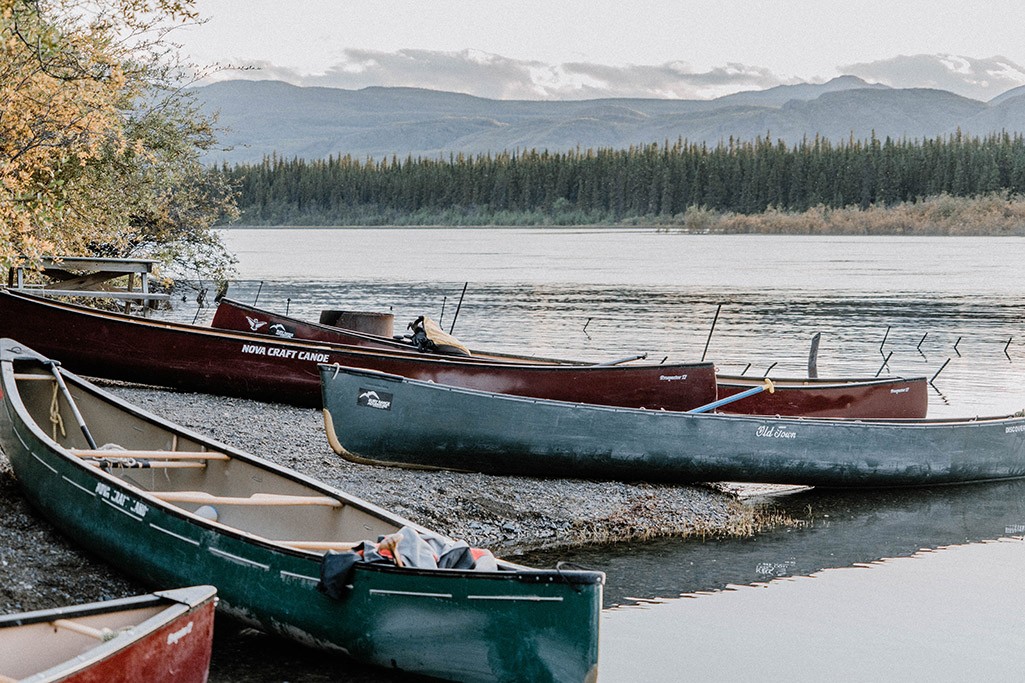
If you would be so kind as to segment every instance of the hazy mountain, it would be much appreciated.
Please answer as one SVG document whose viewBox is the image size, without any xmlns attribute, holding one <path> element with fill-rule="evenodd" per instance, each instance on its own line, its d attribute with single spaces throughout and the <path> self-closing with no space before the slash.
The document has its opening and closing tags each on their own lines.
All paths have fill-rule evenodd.
<svg viewBox="0 0 1025 683">
<path fill-rule="evenodd" d="M 974 136 L 1002 131 L 1025 132 L 1025 89 L 1019 87 L 986 103 L 941 90 L 892 88 L 871 84 L 849 75 L 821 84 L 801 84 L 733 94 L 713 100 L 609 99 L 575 101 L 497 100 L 425 89 L 372 87 L 359 90 L 295 86 L 277 81 L 225 81 L 196 89 L 207 112 L 219 112 L 224 150 L 209 154 L 209 162 L 253 162 L 269 156 L 317 158 L 348 153 L 356 157 L 429 156 L 534 148 L 554 150 L 626 146 L 681 139 L 713 145 L 730 138 L 749 140 L 761 135 L 793 142 L 819 135 L 836 141 L 870 136 L 921 138 L 949 134 L 959 129 Z"/>
<path fill-rule="evenodd" d="M 996 105 L 1013 98 L 1025 95 L 1025 86 L 1019 86 L 1003 93 L 989 100 L 989 104 Z"/>
</svg>

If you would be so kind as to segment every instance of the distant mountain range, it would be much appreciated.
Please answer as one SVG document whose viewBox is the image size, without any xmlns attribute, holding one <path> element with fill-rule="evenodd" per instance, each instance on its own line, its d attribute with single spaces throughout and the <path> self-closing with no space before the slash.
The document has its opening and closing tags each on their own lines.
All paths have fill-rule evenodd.
<svg viewBox="0 0 1025 683">
<path fill-rule="evenodd" d="M 843 76 L 822 84 L 798 84 L 738 93 L 711 100 L 607 99 L 576 101 L 496 100 L 426 89 L 373 87 L 357 90 L 295 86 L 279 81 L 231 80 L 195 89 L 206 113 L 218 112 L 223 150 L 211 152 L 206 159 L 212 163 L 257 162 L 269 155 L 312 159 L 347 154 L 357 157 L 430 157 L 524 149 L 623 148 L 678 138 L 711 145 L 730 139 L 748 140 L 767 136 L 792 143 L 818 135 L 836 141 L 867 138 L 874 132 L 878 138 L 930 138 L 958 131 L 980 136 L 1003 131 L 1025 133 L 1025 85 L 983 102 L 936 89 L 897 89 L 868 83 L 854 76 Z"/>
</svg>

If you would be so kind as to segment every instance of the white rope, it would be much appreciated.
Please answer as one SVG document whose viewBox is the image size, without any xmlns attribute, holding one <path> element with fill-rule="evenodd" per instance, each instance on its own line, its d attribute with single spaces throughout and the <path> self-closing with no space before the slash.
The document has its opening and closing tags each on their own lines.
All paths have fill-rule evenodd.
<svg viewBox="0 0 1025 683">
<path fill-rule="evenodd" d="M 54 382 L 53 394 L 50 407 L 50 420 L 52 424 L 54 441 L 58 441 L 57 432 L 59 428 L 61 437 L 66 437 L 66 433 L 62 417 L 60 413 L 58 400 L 59 390 L 58 383 Z"/>
</svg>

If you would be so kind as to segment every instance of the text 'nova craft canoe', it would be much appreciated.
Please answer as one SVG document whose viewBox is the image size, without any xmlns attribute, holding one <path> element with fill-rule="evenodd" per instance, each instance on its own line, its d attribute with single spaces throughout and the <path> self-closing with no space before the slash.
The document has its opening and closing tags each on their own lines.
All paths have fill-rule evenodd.
<svg viewBox="0 0 1025 683">
<path fill-rule="evenodd" d="M 338 651 L 374 664 L 449 680 L 591 681 L 596 673 L 603 573 L 578 570 L 540 570 L 492 559 L 481 568 L 482 555 L 385 510 L 296 473 L 171 424 L 121 400 L 66 371 L 15 341 L 0 339 L 0 443 L 29 502 L 68 536 L 125 572 L 148 582 L 164 585 L 202 583 L 217 586 L 221 607 L 239 619 L 311 646 Z M 367 559 L 378 538 L 394 539 L 395 556 L 402 541 L 445 540 L 459 562 L 433 566 L 403 562 L 372 562 Z M 327 569 L 351 558 L 346 572 L 328 574 Z M 364 561 L 357 561 L 353 548 L 362 549 Z"/>
<path fill-rule="evenodd" d="M 759 393 L 722 408 L 729 413 L 823 417 L 924 419 L 928 409 L 928 387 L 926 377 L 917 377 L 861 378 L 772 378 L 776 391 Z M 301 320 L 225 298 L 219 302 L 211 325 L 216 328 L 279 337 L 419 353 L 409 342 Z M 472 350 L 470 358 L 490 362 L 529 364 L 583 366 L 590 365 L 584 361 L 555 359 L 486 351 Z M 759 384 L 762 378 L 718 374 L 717 379 L 717 398 L 734 395 Z M 651 403 L 632 407 L 657 407 Z M 698 405 L 676 408 L 686 410 Z M 608 401 L 584 401 L 603 403 Z"/>
<path fill-rule="evenodd" d="M 216 589 L 211 586 L 197 586 L 95 603 L 0 616 L 0 681 L 30 683 L 203 683 L 207 680 L 211 655 Z"/>
<path fill-rule="evenodd" d="M 0 336 L 12 337 L 80 374 L 320 408 L 319 362 L 367 368 L 442 383 L 513 394 L 614 405 L 688 410 L 716 399 L 715 371 L 712 363 L 654 364 L 619 366 L 557 366 L 478 362 L 458 359 L 268 337 L 134 317 L 0 290 Z"/>
<path fill-rule="evenodd" d="M 369 463 L 547 476 L 683 482 L 728 481 L 851 487 L 909 486 L 962 483 L 1025 477 L 1025 418 L 1021 414 L 1003 417 L 939 420 L 859 420 L 706 414 L 621 408 L 530 399 L 432 384 L 381 373 L 322 365 L 325 422 L 331 447 L 346 458 Z"/>
</svg>

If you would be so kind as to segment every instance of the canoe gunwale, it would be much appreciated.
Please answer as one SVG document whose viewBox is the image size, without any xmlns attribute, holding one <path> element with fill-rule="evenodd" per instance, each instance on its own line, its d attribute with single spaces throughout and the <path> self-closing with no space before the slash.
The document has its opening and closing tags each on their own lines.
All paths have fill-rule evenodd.
<svg viewBox="0 0 1025 683">
<path fill-rule="evenodd" d="M 162 591 L 121 598 L 6 615 L 0 615 L 0 628 L 12 627 L 40 623 L 46 623 L 59 619 L 79 618 L 120 611 L 149 607 L 164 604 L 169 608 L 179 606 L 191 610 L 217 595 L 214 586 L 201 585 L 187 588 Z"/>
<path fill-rule="evenodd" d="M 746 388 L 756 386 L 763 383 L 765 379 L 771 379 L 776 390 L 807 389 L 840 389 L 855 384 L 866 387 L 870 387 L 911 382 L 923 382 L 928 380 L 925 376 L 903 376 L 880 378 L 836 377 L 824 378 L 768 377 L 738 376 L 717 374 L 717 381 L 720 387 L 741 387 Z"/>
<path fill-rule="evenodd" d="M 319 561 L 325 552 L 297 548 L 202 517 L 162 500 L 100 468 L 94 467 L 54 441 L 30 416 L 14 380 L 14 361 L 23 360 L 39 362 L 47 359 L 9 339 L 0 339 L 0 392 L 18 414 L 18 421 L 24 426 L 57 457 L 91 477 L 101 479 L 110 486 L 138 498 L 160 511 L 216 533 L 229 536 L 242 543 L 253 544 L 275 553 Z M 428 531 L 425 527 L 373 504 L 326 485 L 312 478 L 240 450 L 170 422 L 119 398 L 62 368 L 61 372 L 66 382 L 99 398 L 113 403 L 116 407 L 248 464 L 269 470 L 371 515 L 377 516 L 397 526 L 409 526 L 420 531 Z M 570 570 L 535 569 L 499 559 L 499 571 L 487 572 L 464 569 L 399 567 L 381 564 L 357 563 L 357 571 L 389 572 L 399 574 L 498 579 L 531 582 L 583 584 L 590 583 L 604 584 L 604 575 L 596 572 L 584 572 L 599 575 L 600 581 L 582 581 Z M 26 450 L 31 451 L 18 431 L 13 431 Z"/>
</svg>

